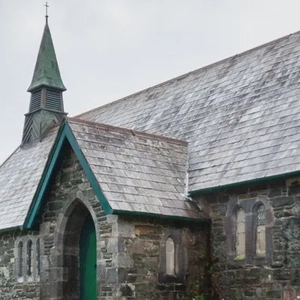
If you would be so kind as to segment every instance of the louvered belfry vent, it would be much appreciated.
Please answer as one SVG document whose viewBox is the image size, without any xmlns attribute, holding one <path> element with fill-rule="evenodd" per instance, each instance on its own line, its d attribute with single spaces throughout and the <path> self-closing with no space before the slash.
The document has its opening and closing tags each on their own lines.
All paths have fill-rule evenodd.
<svg viewBox="0 0 300 300">
<path fill-rule="evenodd" d="M 46 109 L 54 111 L 63 111 L 62 104 L 62 94 L 60 91 L 48 90 L 47 88 L 46 92 L 46 96 L 45 109 Z"/>
<path fill-rule="evenodd" d="M 38 91 L 34 93 L 32 93 L 31 98 L 29 112 L 33 112 L 36 111 L 41 108 L 41 90 Z"/>
</svg>

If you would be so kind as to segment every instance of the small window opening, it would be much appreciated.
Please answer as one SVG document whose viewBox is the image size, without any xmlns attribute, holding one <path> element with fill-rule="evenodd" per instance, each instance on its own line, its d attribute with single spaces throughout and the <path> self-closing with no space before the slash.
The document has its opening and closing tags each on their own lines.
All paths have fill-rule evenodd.
<svg viewBox="0 0 300 300">
<path fill-rule="evenodd" d="M 236 243 L 235 247 L 236 251 L 236 258 L 234 259 L 244 259 L 245 257 L 245 214 L 243 209 L 241 208 L 237 211 L 236 218 Z"/>
<path fill-rule="evenodd" d="M 30 276 L 32 275 L 33 269 L 33 244 L 31 240 L 29 240 L 27 244 L 27 275 Z"/>
<path fill-rule="evenodd" d="M 18 277 L 22 277 L 23 275 L 23 242 L 19 242 L 18 247 Z"/>
<path fill-rule="evenodd" d="M 175 246 L 174 242 L 172 238 L 168 238 L 166 242 L 166 274 L 169 275 L 175 275 Z"/>
<path fill-rule="evenodd" d="M 38 238 L 36 242 L 36 263 L 37 275 L 40 276 L 40 239 Z"/>
<path fill-rule="evenodd" d="M 256 254 L 259 256 L 264 256 L 266 253 L 266 229 L 265 225 L 266 219 L 266 214 L 265 207 L 264 205 L 260 205 L 257 209 L 256 214 Z"/>
</svg>

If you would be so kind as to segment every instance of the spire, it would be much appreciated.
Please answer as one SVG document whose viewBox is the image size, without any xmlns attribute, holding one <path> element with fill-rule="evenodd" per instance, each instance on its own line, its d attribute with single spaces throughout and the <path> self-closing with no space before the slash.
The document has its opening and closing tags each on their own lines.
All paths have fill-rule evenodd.
<svg viewBox="0 0 300 300">
<path fill-rule="evenodd" d="M 65 91 L 66 89 L 61 78 L 61 77 L 58 65 L 54 48 L 50 31 L 48 24 L 48 15 L 46 15 L 46 23 L 44 29 L 43 35 L 34 72 L 32 80 L 27 92 L 31 92 L 37 88 L 43 85 L 49 87 L 61 90 L 61 91 Z"/>
<path fill-rule="evenodd" d="M 29 109 L 29 111 L 25 116 L 25 122 L 23 132 L 22 145 L 37 140 L 41 140 L 47 133 L 50 127 L 57 123 L 59 123 L 64 119 L 66 114 L 64 111 L 63 98 L 62 94 L 66 89 L 62 81 L 57 61 L 50 31 L 48 24 L 48 14 L 47 10 L 48 6 L 46 2 L 46 22 L 34 71 L 33 78 L 28 90 L 31 94 Z"/>
</svg>

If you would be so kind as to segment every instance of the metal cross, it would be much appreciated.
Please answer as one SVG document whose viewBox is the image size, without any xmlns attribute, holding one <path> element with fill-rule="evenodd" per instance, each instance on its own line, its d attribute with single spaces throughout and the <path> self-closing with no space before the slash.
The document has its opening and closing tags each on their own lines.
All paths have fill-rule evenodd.
<svg viewBox="0 0 300 300">
<path fill-rule="evenodd" d="M 45 5 L 44 5 L 46 8 L 46 17 L 48 17 L 48 6 L 49 8 L 47 1 Z"/>
</svg>

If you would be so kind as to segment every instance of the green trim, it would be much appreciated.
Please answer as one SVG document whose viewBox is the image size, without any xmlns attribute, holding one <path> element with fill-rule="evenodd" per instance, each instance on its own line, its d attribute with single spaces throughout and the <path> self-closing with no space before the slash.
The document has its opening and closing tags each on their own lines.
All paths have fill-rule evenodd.
<svg viewBox="0 0 300 300">
<path fill-rule="evenodd" d="M 108 202 L 102 192 L 99 184 L 84 155 L 81 150 L 71 129 L 67 121 L 64 121 L 59 130 L 53 146 L 50 152 L 49 158 L 47 162 L 42 176 L 25 220 L 23 227 L 22 229 L 31 230 L 36 221 L 37 216 L 41 207 L 43 198 L 54 170 L 63 145 L 66 140 L 68 141 L 80 164 L 93 190 L 99 201 L 102 208 L 106 214 L 114 214 L 121 215 L 119 214 L 130 215 L 140 217 L 149 217 L 172 220 L 194 222 L 198 223 L 205 222 L 210 222 L 210 220 L 205 218 L 194 219 L 194 218 L 175 216 L 170 216 L 152 213 L 118 210 L 112 210 Z"/>
<path fill-rule="evenodd" d="M 52 174 L 53 170 L 59 154 L 61 150 L 63 142 L 65 139 L 64 129 L 65 125 L 64 123 L 60 128 L 53 146 L 50 153 L 49 158 L 47 162 L 42 176 L 35 194 L 22 228 L 26 229 L 31 229 L 40 207 L 41 203 L 43 197 L 50 178 Z"/>
<path fill-rule="evenodd" d="M 72 132 L 67 122 L 65 121 L 60 128 L 46 164 L 44 171 L 30 207 L 22 229 L 31 229 L 33 226 L 42 203 L 43 198 L 50 179 L 53 173 L 59 155 L 62 147 L 65 140 L 68 140 L 79 162 L 83 169 L 85 174 L 89 181 L 95 193 L 98 198 L 103 209 L 106 214 L 111 214 L 112 211 L 109 205 L 102 192 L 98 183 L 83 154 L 80 149 Z"/>
<path fill-rule="evenodd" d="M 295 172 L 290 172 L 277 175 L 269 176 L 270 177 L 258 178 L 254 179 L 230 184 L 217 186 L 198 190 L 191 191 L 188 193 L 192 196 L 194 196 L 204 194 L 212 192 L 215 192 L 228 189 L 233 189 L 243 187 L 250 184 L 261 183 L 265 183 L 272 180 L 281 179 L 286 179 L 287 177 L 300 176 L 300 171 L 293 171 Z"/>
<path fill-rule="evenodd" d="M 158 214 L 152 213 L 140 212 L 132 211 L 116 210 L 115 210 L 114 209 L 113 214 L 120 215 L 126 215 L 140 217 L 149 217 L 163 219 L 173 220 L 185 222 L 190 222 L 201 223 L 205 222 L 209 223 L 211 221 L 209 218 L 205 218 L 201 219 L 201 218 L 198 219 L 186 217 L 176 216 L 171 216 Z"/>
</svg>

